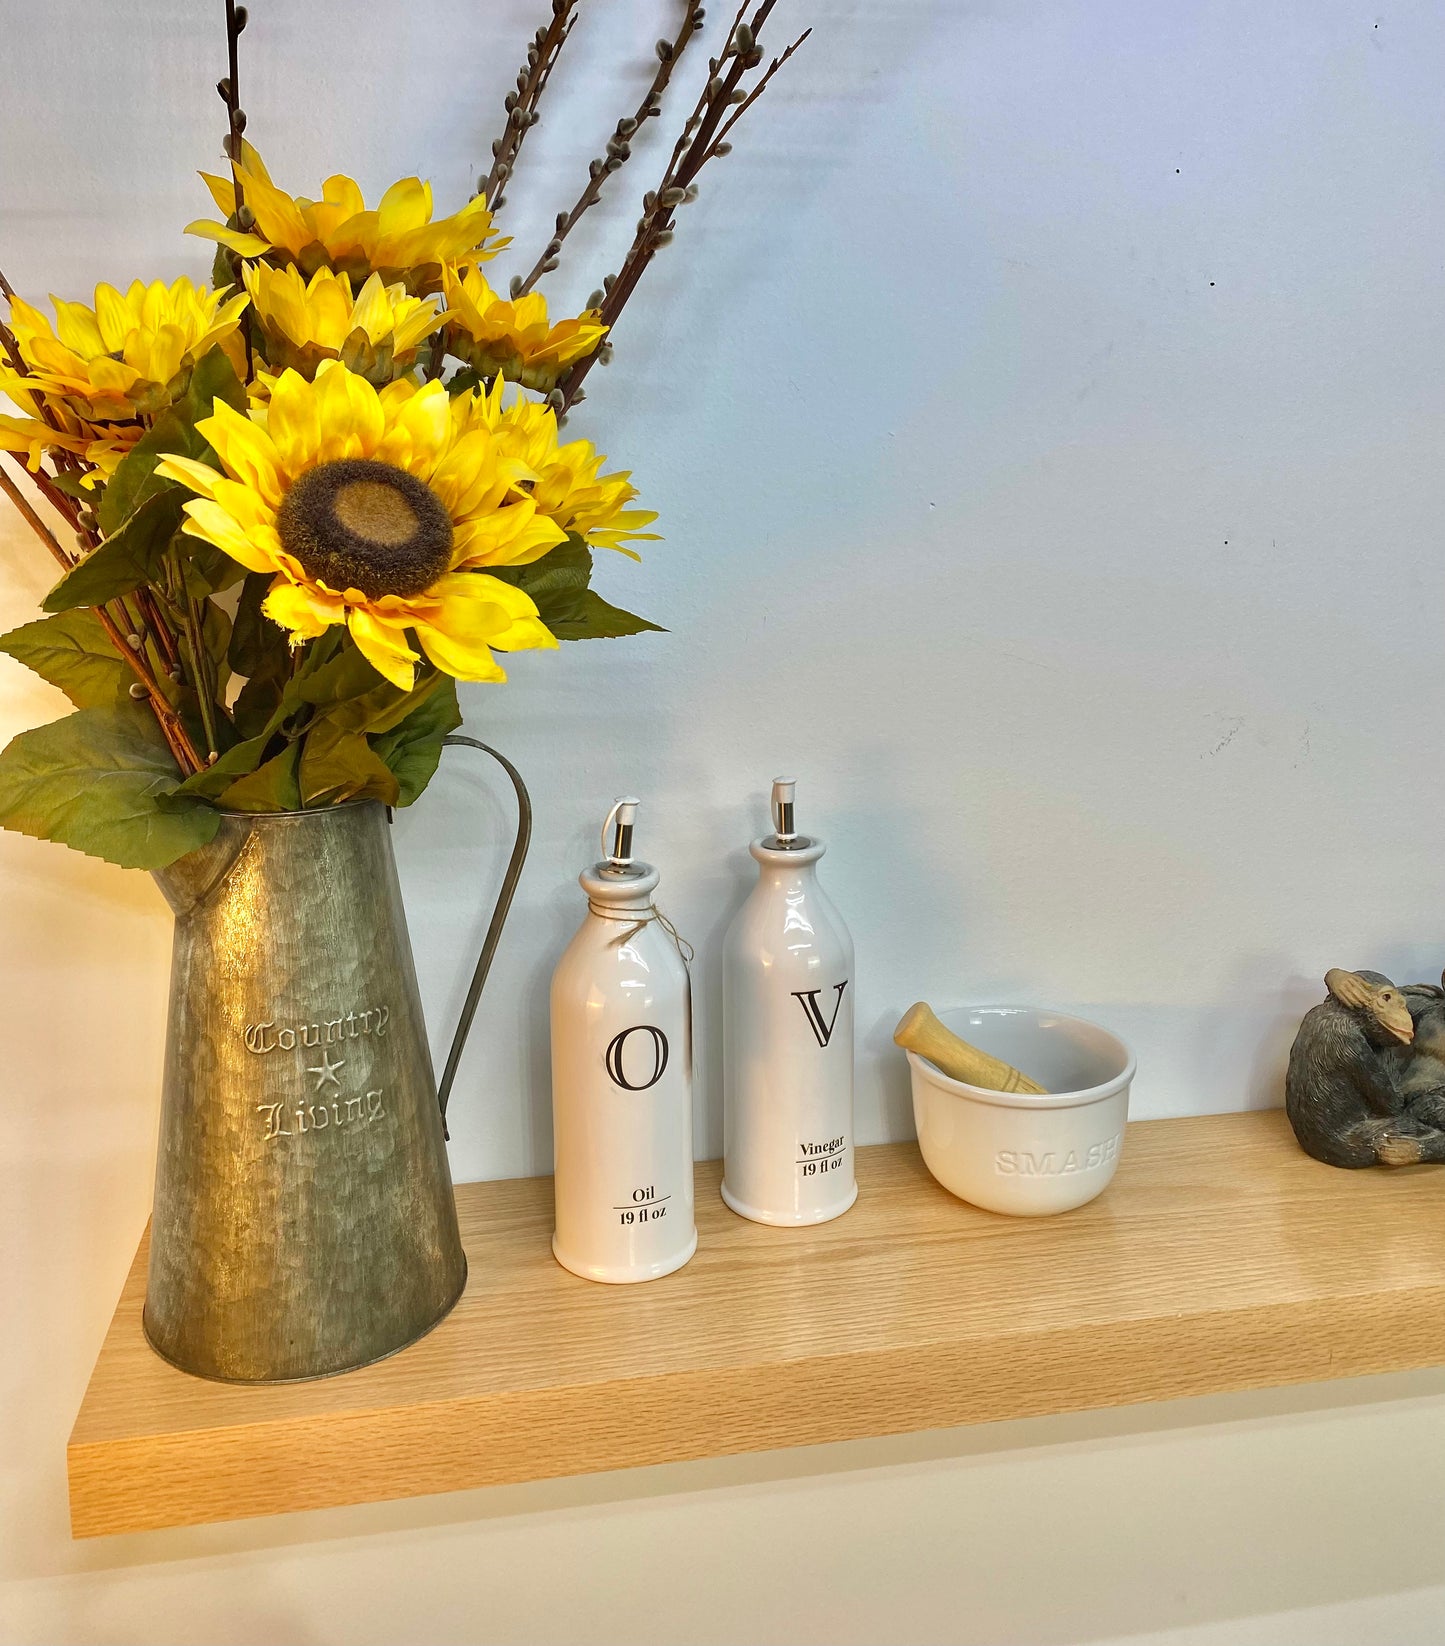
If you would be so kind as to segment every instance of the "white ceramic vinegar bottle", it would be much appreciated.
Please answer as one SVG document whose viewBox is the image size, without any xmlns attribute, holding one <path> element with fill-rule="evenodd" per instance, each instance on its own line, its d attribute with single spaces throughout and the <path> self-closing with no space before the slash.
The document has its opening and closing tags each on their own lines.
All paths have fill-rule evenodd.
<svg viewBox="0 0 1445 1646">
<path fill-rule="evenodd" d="M 856 1199 L 853 1140 L 854 1025 L 853 944 L 845 924 L 816 879 L 816 864 L 825 852 L 825 842 L 795 832 L 793 779 L 777 779 L 772 788 L 773 834 L 750 845 L 760 879 L 729 928 L 724 950 L 724 1200 L 739 1215 L 767 1224 L 796 1225 L 822 1222 L 845 1213 Z"/>
<path fill-rule="evenodd" d="M 693 1182 L 691 1009 L 689 976 L 676 935 L 654 907 L 658 870 L 631 857 L 637 799 L 625 798 L 615 803 L 602 830 L 604 858 L 578 877 L 588 899 L 588 915 L 554 970 L 551 989 L 551 1035 L 555 1165 L 555 1257 L 567 1270 L 591 1280 L 615 1283 L 647 1281 L 684 1266 L 696 1249 Z"/>
</svg>

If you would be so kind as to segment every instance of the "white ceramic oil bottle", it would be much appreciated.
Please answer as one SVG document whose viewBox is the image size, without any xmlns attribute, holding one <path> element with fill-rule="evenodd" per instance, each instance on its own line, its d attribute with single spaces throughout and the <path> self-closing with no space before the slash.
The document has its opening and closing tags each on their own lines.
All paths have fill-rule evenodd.
<svg viewBox="0 0 1445 1646">
<path fill-rule="evenodd" d="M 816 865 L 825 852 L 825 842 L 795 832 L 793 779 L 779 779 L 772 785 L 773 834 L 750 844 L 760 870 L 758 883 L 729 927 L 724 950 L 724 1200 L 739 1215 L 767 1224 L 798 1225 L 827 1221 L 847 1211 L 856 1198 L 853 1141 L 854 1022 L 852 939 L 836 908 L 816 880 Z"/>
<path fill-rule="evenodd" d="M 696 1249 L 693 1184 L 691 1007 L 689 974 L 676 934 L 654 906 L 659 871 L 631 857 L 637 799 L 625 798 L 615 803 L 602 830 L 604 858 L 578 877 L 588 899 L 588 915 L 555 969 L 551 989 L 551 1037 L 555 1163 L 555 1257 L 569 1271 L 597 1282 L 624 1283 L 656 1279 L 685 1265 Z"/>
</svg>

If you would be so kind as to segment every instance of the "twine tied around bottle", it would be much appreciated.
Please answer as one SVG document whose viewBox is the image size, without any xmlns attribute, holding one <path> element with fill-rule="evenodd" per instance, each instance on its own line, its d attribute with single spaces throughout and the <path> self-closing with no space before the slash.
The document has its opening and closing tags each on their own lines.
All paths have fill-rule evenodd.
<svg viewBox="0 0 1445 1646">
<path fill-rule="evenodd" d="M 643 909 L 623 909 L 588 898 L 590 912 L 604 919 L 627 923 L 627 930 L 619 933 L 609 946 L 618 946 L 629 941 L 649 923 L 656 921 L 672 940 L 686 968 L 695 960 L 695 948 L 682 937 L 668 917 L 652 901 Z"/>
</svg>

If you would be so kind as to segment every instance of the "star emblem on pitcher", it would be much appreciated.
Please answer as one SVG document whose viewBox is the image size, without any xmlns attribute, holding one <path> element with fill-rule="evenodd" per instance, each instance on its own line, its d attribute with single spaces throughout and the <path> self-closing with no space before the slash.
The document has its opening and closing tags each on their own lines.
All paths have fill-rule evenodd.
<svg viewBox="0 0 1445 1646">
<path fill-rule="evenodd" d="M 321 1065 L 308 1067 L 307 1071 L 317 1076 L 316 1091 L 318 1092 L 329 1082 L 340 1089 L 340 1082 L 336 1071 L 345 1066 L 345 1060 L 331 1061 L 328 1051 L 323 1051 L 323 1061 Z"/>
</svg>

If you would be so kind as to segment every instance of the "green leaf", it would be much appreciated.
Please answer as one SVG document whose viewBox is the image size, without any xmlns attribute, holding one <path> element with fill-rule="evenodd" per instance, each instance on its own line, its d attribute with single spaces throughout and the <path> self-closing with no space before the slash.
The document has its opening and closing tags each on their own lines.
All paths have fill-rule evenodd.
<svg viewBox="0 0 1445 1646">
<path fill-rule="evenodd" d="M 98 510 L 102 531 L 108 535 L 117 531 L 144 499 L 166 490 L 182 490 L 175 482 L 158 478 L 153 473 L 161 457 L 170 453 L 205 461 L 215 455 L 194 424 L 213 413 L 215 399 L 220 398 L 240 412 L 246 409 L 245 393 L 227 356 L 218 347 L 194 366 L 184 399 L 160 412 L 149 429 L 125 457 L 104 489 Z M 238 567 L 233 582 L 243 573 Z"/>
<path fill-rule="evenodd" d="M 455 679 L 439 673 L 435 685 L 423 701 L 391 731 L 372 740 L 372 749 L 395 776 L 398 790 L 397 805 L 409 805 L 417 799 L 435 774 L 442 752 L 444 738 L 461 725 L 462 716 L 458 706 Z"/>
<path fill-rule="evenodd" d="M 524 590 L 537 604 L 541 620 L 555 632 L 555 625 L 579 622 L 583 615 L 583 601 L 592 573 L 592 555 L 581 536 L 575 533 L 539 560 L 526 565 L 507 568 L 490 568 L 492 573 Z"/>
<path fill-rule="evenodd" d="M 536 562 L 514 568 L 492 568 L 493 573 L 527 592 L 537 605 L 541 619 L 559 640 L 569 641 L 593 638 L 615 638 L 648 631 L 665 632 L 655 623 L 611 605 L 589 588 L 593 567 L 593 556 L 581 536 L 575 533 Z"/>
<path fill-rule="evenodd" d="M 101 529 L 107 536 L 117 532 L 142 501 L 166 490 L 177 490 L 176 483 L 155 477 L 153 471 L 162 456 L 168 453 L 196 456 L 193 440 L 205 444 L 181 420 L 174 410 L 169 409 L 160 415 L 122 461 L 104 488 L 98 508 Z"/>
<path fill-rule="evenodd" d="M 220 290 L 231 285 L 236 280 L 235 255 L 224 244 L 218 243 L 213 259 L 211 275 L 211 284 L 214 289 Z M 236 227 L 235 222 L 228 220 L 227 227 Z"/>
<path fill-rule="evenodd" d="M 224 809 L 240 811 L 267 812 L 299 810 L 302 805 L 297 773 L 301 752 L 299 744 L 291 743 L 280 753 L 257 768 L 254 772 L 235 781 L 218 797 L 217 804 Z"/>
<path fill-rule="evenodd" d="M 281 703 L 283 690 L 290 671 L 290 650 L 286 631 L 264 616 L 260 608 L 273 580 L 270 573 L 251 573 L 246 576 L 234 616 L 227 657 L 231 670 L 247 679 L 232 708 L 233 718 L 243 738 L 259 735 L 269 725 Z"/>
<path fill-rule="evenodd" d="M 117 653 L 93 611 L 82 609 L 40 619 L 0 636 L 0 648 L 66 694 L 77 708 L 110 707 L 125 703 L 134 675 Z"/>
<path fill-rule="evenodd" d="M 328 718 L 318 722 L 303 741 L 299 775 L 303 805 L 312 806 L 336 804 L 353 799 L 377 799 L 388 805 L 398 804 L 399 780 L 372 749 L 364 734 L 344 730 Z"/>
<path fill-rule="evenodd" d="M 592 589 L 582 591 L 579 611 L 576 617 L 548 623 L 557 640 L 570 641 L 597 638 L 617 638 L 644 632 L 667 632 L 659 626 L 641 617 L 611 605 Z"/>
<path fill-rule="evenodd" d="M 16 737 L 0 755 L 0 825 L 69 846 L 124 867 L 160 869 L 211 839 L 220 823 L 216 811 L 204 802 L 175 799 L 181 777 L 152 715 L 135 704 L 121 708 L 87 708 Z"/>
<path fill-rule="evenodd" d="M 247 739 L 262 735 L 270 736 L 269 728 L 278 723 L 285 679 L 284 655 L 278 671 L 252 675 L 241 689 L 232 707 L 232 717 L 240 736 Z"/>
<path fill-rule="evenodd" d="M 160 579 L 165 551 L 178 528 L 181 516 L 181 496 L 175 488 L 145 499 L 119 529 L 70 569 L 42 602 L 43 610 L 53 613 L 102 604 L 143 584 Z"/>
<path fill-rule="evenodd" d="M 252 736 L 269 722 L 281 702 L 281 693 L 291 672 L 291 647 L 285 629 L 262 613 L 262 602 L 273 583 L 269 571 L 251 571 L 245 580 L 230 628 L 230 641 L 224 656 L 235 674 L 246 677 L 233 711 L 242 736 Z"/>
<path fill-rule="evenodd" d="M 245 568 L 216 546 L 201 538 L 187 534 L 177 540 L 184 586 L 188 593 L 199 598 L 230 588 L 246 575 Z"/>
<path fill-rule="evenodd" d="M 192 424 L 214 414 L 214 400 L 220 399 L 242 414 L 247 410 L 246 392 L 228 356 L 219 346 L 198 361 L 193 369 L 183 405 L 187 420 Z"/>
<path fill-rule="evenodd" d="M 229 663 L 235 673 L 249 678 L 263 672 L 273 661 L 278 650 L 283 658 L 289 649 L 285 630 L 263 615 L 261 606 L 273 580 L 272 574 L 264 572 L 246 574 L 235 614 L 229 646 Z"/>
<path fill-rule="evenodd" d="M 385 681 L 354 699 L 341 703 L 329 711 L 328 718 L 343 729 L 377 735 L 393 730 L 448 678 L 438 669 L 423 676 L 410 692 L 405 692 Z"/>
<path fill-rule="evenodd" d="M 333 657 L 298 674 L 286 687 L 286 700 L 293 706 L 288 713 L 308 703 L 323 709 L 358 697 L 375 689 L 384 680 L 354 644 L 348 641 Z"/>
<path fill-rule="evenodd" d="M 309 708 L 317 712 L 310 719 L 332 718 L 338 730 L 360 731 L 394 725 L 410 699 L 391 688 L 339 628 L 334 628 L 309 646 L 304 667 L 297 675 L 290 675 L 287 650 L 261 655 L 262 671 L 251 674 L 232 708 L 234 721 L 242 737 L 270 736 Z M 236 624 L 244 634 L 238 647 L 233 639 L 232 652 L 246 662 L 256 661 L 249 638 L 252 618 L 244 608 L 247 596 L 243 594 L 243 609 L 238 609 Z M 341 719 L 337 715 L 338 706 L 355 704 Z"/>
<path fill-rule="evenodd" d="M 206 599 L 201 602 L 202 618 L 202 641 L 215 678 L 217 695 L 223 700 L 229 678 L 229 641 L 232 628 L 232 619 L 216 602 Z"/>
<path fill-rule="evenodd" d="M 198 796 L 213 800 L 217 799 L 238 780 L 258 770 L 270 740 L 270 736 L 257 736 L 234 745 L 224 753 L 209 767 L 185 779 L 178 787 L 177 794 Z"/>
</svg>

